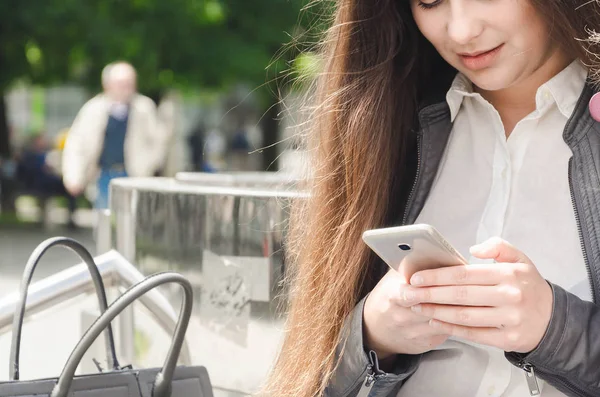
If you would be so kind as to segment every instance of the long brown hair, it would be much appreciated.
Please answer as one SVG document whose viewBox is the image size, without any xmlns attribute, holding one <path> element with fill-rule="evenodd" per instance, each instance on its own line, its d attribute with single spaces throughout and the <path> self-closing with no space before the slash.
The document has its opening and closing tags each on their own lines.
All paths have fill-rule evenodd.
<svg viewBox="0 0 600 397">
<path fill-rule="evenodd" d="M 311 169 L 309 184 L 311 198 L 297 203 L 292 215 L 288 248 L 290 266 L 290 300 L 286 330 L 282 349 L 265 389 L 265 395 L 274 396 L 315 397 L 322 394 L 336 366 L 336 348 L 340 342 L 343 323 L 358 301 L 373 288 L 381 276 L 381 267 L 374 256 L 360 240 L 364 230 L 398 222 L 403 208 L 402 198 L 410 184 L 405 160 L 414 152 L 410 133 L 417 127 L 416 120 L 419 107 L 433 91 L 456 73 L 421 35 L 412 17 L 409 0 L 337 0 L 334 22 L 322 44 L 323 70 L 315 89 L 316 105 L 311 115 L 314 124 L 306 137 Z M 529 0 L 551 26 L 551 34 L 570 54 L 595 67 L 594 45 L 588 41 L 590 30 L 600 26 L 597 3 L 585 0 Z"/>
</svg>

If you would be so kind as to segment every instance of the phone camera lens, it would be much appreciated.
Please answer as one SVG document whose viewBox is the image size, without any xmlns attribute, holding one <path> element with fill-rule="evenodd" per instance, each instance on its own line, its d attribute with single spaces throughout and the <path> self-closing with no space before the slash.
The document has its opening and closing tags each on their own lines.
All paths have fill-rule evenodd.
<svg viewBox="0 0 600 397">
<path fill-rule="evenodd" d="M 411 246 L 407 244 L 399 244 L 398 246 L 400 250 L 405 251 L 409 251 L 411 250 Z"/>
</svg>

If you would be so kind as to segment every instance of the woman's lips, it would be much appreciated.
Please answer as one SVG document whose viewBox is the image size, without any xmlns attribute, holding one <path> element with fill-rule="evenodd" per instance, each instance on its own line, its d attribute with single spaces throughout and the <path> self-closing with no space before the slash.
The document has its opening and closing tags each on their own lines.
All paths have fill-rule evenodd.
<svg viewBox="0 0 600 397">
<path fill-rule="evenodd" d="M 468 53 L 458 54 L 464 66 L 469 69 L 475 71 L 483 69 L 491 66 L 497 56 L 497 55 L 504 45 L 502 44 L 490 50 L 482 52 L 478 52 L 467 54 Z"/>
</svg>

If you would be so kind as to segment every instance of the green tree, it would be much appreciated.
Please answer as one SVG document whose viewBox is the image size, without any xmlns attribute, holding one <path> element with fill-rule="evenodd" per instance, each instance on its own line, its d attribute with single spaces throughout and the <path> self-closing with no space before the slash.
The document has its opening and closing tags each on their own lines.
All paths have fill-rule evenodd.
<svg viewBox="0 0 600 397">
<path fill-rule="evenodd" d="M 60 35 L 53 22 L 64 12 L 68 13 L 67 6 L 71 0 L 65 0 L 65 8 L 51 7 L 56 5 L 59 1 L 47 2 L 36 2 L 29 0 L 22 1 L 16 0 L 5 0 L 0 3 L 0 161 L 11 157 L 10 136 L 7 119 L 5 93 L 14 82 L 23 79 L 36 83 L 50 83 L 56 81 L 65 81 L 68 76 L 68 45 L 69 39 L 76 35 L 71 26 L 62 26 Z M 10 199 L 11 185 L 3 180 L 1 202 L 2 210 L 11 209 L 13 205 Z M 36 42 L 50 42 L 47 54 L 43 54 Z"/>
</svg>

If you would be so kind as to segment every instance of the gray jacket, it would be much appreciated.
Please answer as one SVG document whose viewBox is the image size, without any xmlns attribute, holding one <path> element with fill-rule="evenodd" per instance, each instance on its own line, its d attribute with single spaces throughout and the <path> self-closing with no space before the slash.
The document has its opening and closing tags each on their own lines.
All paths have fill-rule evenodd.
<svg viewBox="0 0 600 397">
<path fill-rule="evenodd" d="M 538 347 L 529 354 L 506 353 L 507 359 L 515 365 L 543 379 L 568 396 L 600 397 L 600 308 L 597 304 L 600 293 L 600 124 L 591 118 L 588 108 L 589 101 L 595 90 L 588 84 L 582 92 L 577 105 L 564 130 L 563 137 L 573 153 L 569 166 L 569 177 L 572 199 L 579 229 L 579 235 L 592 289 L 593 303 L 584 301 L 556 285 L 552 285 L 554 302 L 551 320 L 546 334 Z M 379 370 L 377 358 L 372 352 L 366 352 L 363 346 L 362 314 L 364 303 L 363 297 L 349 318 L 344 329 L 347 343 L 339 366 L 326 390 L 325 397 L 391 397 L 396 396 L 404 381 L 417 370 L 422 355 L 398 355 L 393 372 L 387 373 Z M 424 107 L 419 113 L 419 127 L 416 133 L 417 156 L 414 168 L 413 186 L 408 196 L 402 219 L 402 224 L 413 224 L 425 204 L 438 169 L 452 126 L 449 109 L 445 101 Z"/>
</svg>

